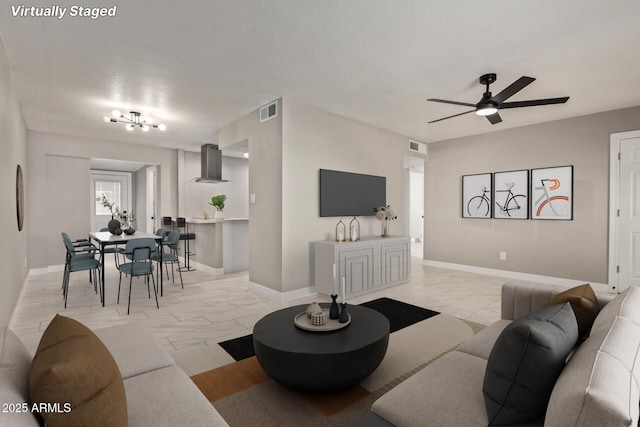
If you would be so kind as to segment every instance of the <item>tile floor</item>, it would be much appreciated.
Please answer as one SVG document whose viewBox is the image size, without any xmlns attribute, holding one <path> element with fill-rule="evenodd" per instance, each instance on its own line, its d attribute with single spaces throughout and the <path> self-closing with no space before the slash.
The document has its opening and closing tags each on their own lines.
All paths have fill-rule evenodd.
<svg viewBox="0 0 640 427">
<path fill-rule="evenodd" d="M 93 329 L 133 321 L 141 321 L 150 329 L 158 341 L 190 375 L 231 362 L 230 358 L 216 343 L 250 334 L 255 323 L 269 312 L 288 306 L 307 303 L 317 299 L 315 295 L 282 303 L 248 290 L 248 274 L 244 272 L 217 277 L 198 270 L 183 273 L 184 289 L 180 288 L 179 281 L 174 284 L 165 278 L 164 296 L 159 299 L 160 309 L 156 308 L 154 299 L 149 299 L 144 281 L 134 278 L 131 305 L 131 315 L 127 315 L 128 282 L 124 277 L 121 301 L 117 305 L 118 274 L 112 261 L 106 265 L 106 306 L 102 307 L 84 272 L 72 273 L 68 305 L 64 309 L 61 290 L 62 272 L 30 276 L 15 312 L 10 326 L 33 353 L 45 328 L 57 312 L 76 319 Z M 500 317 L 500 288 L 504 278 L 423 266 L 420 244 L 416 244 L 412 254 L 411 277 L 407 283 L 353 298 L 348 302 L 355 304 L 384 296 L 488 325 Z"/>
</svg>

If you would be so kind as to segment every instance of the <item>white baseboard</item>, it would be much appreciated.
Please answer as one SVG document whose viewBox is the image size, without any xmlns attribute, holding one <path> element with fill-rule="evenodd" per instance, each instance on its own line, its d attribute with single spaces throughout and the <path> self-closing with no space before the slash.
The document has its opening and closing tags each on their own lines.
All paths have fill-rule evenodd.
<svg viewBox="0 0 640 427">
<path fill-rule="evenodd" d="M 224 276 L 224 268 L 217 268 L 213 267 L 194 261 L 190 261 L 190 266 L 195 269 L 201 271 L 206 272 L 215 276 Z M 181 262 L 181 268 L 186 268 L 186 264 L 183 262 Z"/>
<path fill-rule="evenodd" d="M 575 286 L 588 283 L 593 287 L 595 291 L 602 292 L 611 292 L 612 288 L 609 284 L 596 283 L 583 280 L 577 280 L 525 273 L 503 270 L 475 266 L 452 263 L 430 260 L 423 260 L 423 265 L 428 266 L 462 271 L 508 278 L 512 279 L 567 286 Z"/>
<path fill-rule="evenodd" d="M 29 276 L 33 276 L 42 275 L 54 272 L 60 272 L 64 271 L 64 265 L 51 265 L 53 266 L 49 266 L 42 268 L 36 268 L 30 269 L 28 274 Z"/>
<path fill-rule="evenodd" d="M 293 290 L 292 291 L 282 292 L 277 291 L 263 285 L 258 284 L 253 282 L 249 282 L 248 289 L 257 293 L 260 295 L 276 300 L 276 301 L 285 302 L 308 296 L 317 294 L 315 290 L 315 286 L 311 287 Z"/>
</svg>

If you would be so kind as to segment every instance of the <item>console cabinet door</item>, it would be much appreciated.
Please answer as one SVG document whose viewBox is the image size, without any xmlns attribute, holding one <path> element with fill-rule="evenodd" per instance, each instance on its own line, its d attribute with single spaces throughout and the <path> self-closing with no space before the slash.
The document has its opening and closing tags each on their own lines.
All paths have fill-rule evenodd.
<svg viewBox="0 0 640 427">
<path fill-rule="evenodd" d="M 375 259 L 375 247 L 371 246 L 351 249 L 340 249 L 338 256 L 340 263 L 340 276 L 345 278 L 345 285 L 347 294 L 357 293 L 368 289 L 374 287 L 376 281 L 374 275 L 377 269 Z"/>
<path fill-rule="evenodd" d="M 398 241 L 394 242 L 380 242 L 381 274 L 381 285 L 386 285 L 404 282 L 408 280 L 409 274 L 409 261 L 410 251 L 409 242 L 405 241 Z"/>
</svg>

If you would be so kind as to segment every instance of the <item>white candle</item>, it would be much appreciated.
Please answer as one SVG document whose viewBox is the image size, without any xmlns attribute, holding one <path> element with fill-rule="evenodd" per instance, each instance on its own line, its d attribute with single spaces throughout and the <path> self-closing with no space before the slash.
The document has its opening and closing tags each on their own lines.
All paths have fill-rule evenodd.
<svg viewBox="0 0 640 427">
<path fill-rule="evenodd" d="M 345 297 L 346 292 L 345 283 L 345 279 L 346 278 L 342 277 L 342 303 L 344 304 L 346 302 Z"/>
<path fill-rule="evenodd" d="M 333 282 L 332 287 L 334 296 L 335 295 L 337 295 L 337 290 L 336 271 L 336 265 L 334 262 L 333 267 Z"/>
</svg>

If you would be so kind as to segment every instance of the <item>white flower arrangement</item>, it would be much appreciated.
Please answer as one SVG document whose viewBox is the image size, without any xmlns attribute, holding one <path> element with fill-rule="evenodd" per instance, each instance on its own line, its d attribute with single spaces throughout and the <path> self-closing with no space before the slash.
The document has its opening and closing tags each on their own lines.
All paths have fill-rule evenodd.
<svg viewBox="0 0 640 427">
<path fill-rule="evenodd" d="M 390 206 L 391 205 L 387 205 L 385 206 L 378 207 L 373 209 L 376 213 L 376 218 L 381 221 L 384 220 L 388 220 L 388 221 L 397 219 L 397 216 L 394 211 Z"/>
<path fill-rule="evenodd" d="M 101 198 L 101 205 L 109 209 L 113 218 L 117 219 L 121 222 L 122 228 L 129 228 L 135 220 L 135 216 L 133 212 L 129 213 L 126 211 L 121 211 L 119 206 L 115 205 L 115 203 L 109 200 L 103 192 Z"/>
</svg>

